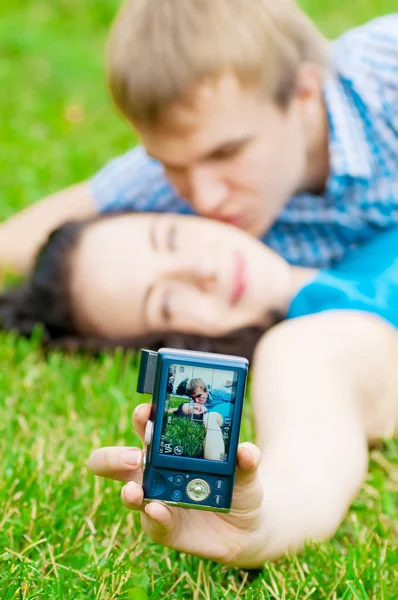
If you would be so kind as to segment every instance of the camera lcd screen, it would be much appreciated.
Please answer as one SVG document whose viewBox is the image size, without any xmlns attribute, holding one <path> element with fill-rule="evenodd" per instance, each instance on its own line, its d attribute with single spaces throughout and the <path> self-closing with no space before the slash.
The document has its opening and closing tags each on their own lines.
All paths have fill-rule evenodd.
<svg viewBox="0 0 398 600">
<path fill-rule="evenodd" d="M 168 371 L 168 380 L 166 394 L 165 409 L 163 417 L 159 451 L 161 455 L 178 456 L 200 459 L 227 462 L 234 414 L 238 373 L 233 370 L 216 369 L 193 365 L 171 364 Z"/>
</svg>

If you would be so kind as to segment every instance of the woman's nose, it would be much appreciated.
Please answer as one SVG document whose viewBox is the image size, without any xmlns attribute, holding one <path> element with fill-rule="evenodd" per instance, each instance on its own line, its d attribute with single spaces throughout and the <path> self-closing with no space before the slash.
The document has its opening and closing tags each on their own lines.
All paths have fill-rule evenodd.
<svg viewBox="0 0 398 600">
<path fill-rule="evenodd" d="M 171 277 L 181 281 L 187 281 L 197 286 L 204 291 L 211 291 L 218 284 L 218 276 L 217 269 L 214 263 L 214 254 L 208 247 L 205 252 L 200 246 L 200 241 L 193 240 L 191 244 L 196 244 L 192 251 L 187 251 L 186 255 L 176 264 L 170 265 L 169 273 Z"/>
</svg>

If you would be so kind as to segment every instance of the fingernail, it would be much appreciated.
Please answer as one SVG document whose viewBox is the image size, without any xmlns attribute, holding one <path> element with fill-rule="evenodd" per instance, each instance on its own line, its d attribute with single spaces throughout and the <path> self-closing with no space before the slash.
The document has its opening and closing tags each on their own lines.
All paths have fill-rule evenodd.
<svg viewBox="0 0 398 600">
<path fill-rule="evenodd" d="M 246 451 L 246 455 L 247 457 L 251 456 L 251 457 L 255 463 L 258 463 L 260 458 L 260 450 L 255 446 L 251 444 L 249 445 L 242 445 L 242 448 Z"/>
<path fill-rule="evenodd" d="M 138 413 L 141 407 L 141 404 L 139 405 L 135 408 L 133 412 L 133 416 L 136 416 Z"/>
<path fill-rule="evenodd" d="M 127 486 L 123 486 L 123 488 L 121 490 L 121 498 L 124 503 L 125 501 L 125 487 Z"/>
<path fill-rule="evenodd" d="M 133 449 L 125 452 L 122 455 L 123 462 L 129 465 L 136 465 L 141 464 L 142 458 L 142 451 L 137 449 Z"/>
</svg>

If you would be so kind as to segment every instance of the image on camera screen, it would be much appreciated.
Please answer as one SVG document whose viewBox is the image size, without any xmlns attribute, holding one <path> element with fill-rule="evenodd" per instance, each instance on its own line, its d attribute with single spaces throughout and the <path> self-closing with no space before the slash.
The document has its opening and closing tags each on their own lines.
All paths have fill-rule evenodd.
<svg viewBox="0 0 398 600">
<path fill-rule="evenodd" d="M 159 451 L 161 455 L 179 456 L 192 458 L 227 462 L 234 414 L 236 391 L 238 376 L 234 370 L 214 369 L 191 365 L 172 364 L 169 368 L 165 408 L 163 419 Z"/>
</svg>

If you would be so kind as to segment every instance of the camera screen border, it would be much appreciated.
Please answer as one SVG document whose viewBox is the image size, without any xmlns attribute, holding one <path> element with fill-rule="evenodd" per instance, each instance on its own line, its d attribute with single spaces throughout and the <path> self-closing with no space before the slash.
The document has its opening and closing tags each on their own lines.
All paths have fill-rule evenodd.
<svg viewBox="0 0 398 600">
<path fill-rule="evenodd" d="M 188 351 L 164 349 L 158 351 L 158 358 L 155 377 L 151 419 L 154 424 L 153 435 L 148 458 L 153 467 L 175 469 L 185 471 L 195 471 L 212 474 L 216 473 L 227 476 L 234 473 L 236 465 L 236 452 L 239 440 L 241 418 L 247 383 L 248 367 L 248 360 L 242 357 L 218 355 L 206 353 L 196 353 Z M 207 459 L 165 455 L 160 453 L 160 443 L 167 392 L 167 387 L 170 365 L 177 364 L 183 366 L 198 366 L 206 368 L 229 371 L 233 371 L 237 376 L 234 409 L 234 417 L 232 423 L 229 446 L 228 460 L 224 462 Z"/>
</svg>

